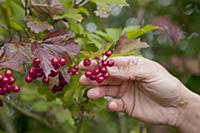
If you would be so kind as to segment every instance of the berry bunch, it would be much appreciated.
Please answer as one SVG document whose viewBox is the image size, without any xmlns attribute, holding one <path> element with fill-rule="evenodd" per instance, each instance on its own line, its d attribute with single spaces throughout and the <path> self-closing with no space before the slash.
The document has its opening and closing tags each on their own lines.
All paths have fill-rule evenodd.
<svg viewBox="0 0 200 133">
<path fill-rule="evenodd" d="M 55 58 L 51 59 L 51 63 L 55 70 L 51 70 L 51 72 L 46 78 L 44 71 L 43 73 L 43 69 L 40 66 L 41 61 L 40 60 L 39 58 L 34 58 L 33 63 L 32 61 L 32 65 L 33 67 L 29 70 L 28 74 L 25 79 L 26 82 L 29 83 L 33 82 L 34 80 L 38 78 L 42 78 L 42 82 L 46 84 L 50 83 L 49 82 L 49 78 L 52 77 L 57 77 L 55 76 L 59 75 L 59 85 L 54 85 L 52 89 L 52 92 L 56 93 L 57 92 L 62 91 L 62 89 L 67 83 L 64 79 L 62 75 L 58 69 L 63 66 L 66 65 L 66 59 L 64 58 L 59 58 L 61 59 Z"/>
<path fill-rule="evenodd" d="M 4 73 L 4 75 L 0 75 L 0 95 L 4 95 L 9 93 L 12 92 L 16 93 L 20 91 L 20 87 L 16 85 L 12 85 L 15 83 L 15 78 L 14 78 L 11 70 L 6 70 Z"/>
<path fill-rule="evenodd" d="M 71 76 L 78 75 L 79 74 L 78 69 L 79 71 L 79 66 L 78 65 L 74 65 L 74 66 L 70 68 L 68 72 L 70 75 Z"/>
<path fill-rule="evenodd" d="M 98 82 L 96 83 L 101 83 L 106 79 L 109 77 L 107 69 L 107 67 L 111 67 L 114 66 L 114 62 L 115 64 L 114 60 L 108 58 L 112 55 L 112 51 L 110 50 L 107 51 L 103 54 L 102 59 L 97 59 L 96 62 L 97 60 L 97 65 L 91 70 L 89 70 L 85 72 L 85 76 L 91 80 Z M 86 59 L 83 61 L 83 65 L 86 67 L 90 67 L 91 63 L 91 60 L 90 59 Z"/>
</svg>

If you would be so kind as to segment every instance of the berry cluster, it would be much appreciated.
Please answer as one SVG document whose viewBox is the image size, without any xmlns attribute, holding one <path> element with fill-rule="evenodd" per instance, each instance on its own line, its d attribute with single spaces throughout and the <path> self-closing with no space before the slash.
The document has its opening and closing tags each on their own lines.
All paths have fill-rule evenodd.
<svg viewBox="0 0 200 133">
<path fill-rule="evenodd" d="M 74 66 L 70 68 L 68 72 L 70 75 L 71 76 L 78 75 L 79 74 L 78 69 L 79 71 L 79 66 L 78 65 L 74 65 Z"/>
<path fill-rule="evenodd" d="M 67 84 L 62 75 L 58 69 L 63 66 L 66 65 L 66 59 L 64 58 L 59 58 L 61 59 L 55 58 L 51 59 L 51 63 L 55 70 L 51 70 L 51 73 L 47 76 L 49 77 L 46 77 L 44 71 L 43 73 L 43 69 L 40 66 L 41 61 L 40 60 L 39 58 L 34 58 L 33 63 L 32 61 L 32 65 L 33 67 L 29 70 L 28 74 L 25 79 L 26 82 L 29 83 L 33 82 L 34 80 L 38 78 L 42 78 L 42 82 L 46 84 L 50 83 L 49 82 L 49 78 L 52 77 L 57 77 L 55 76 L 59 75 L 59 85 L 54 85 L 52 89 L 52 92 L 55 93 L 61 91 L 62 91 L 63 87 Z"/>
<path fill-rule="evenodd" d="M 112 55 L 112 51 L 110 50 L 107 51 L 103 54 L 102 59 L 98 59 L 97 61 L 97 65 L 91 70 L 89 70 L 85 72 L 85 76 L 91 80 L 95 81 L 99 83 L 101 83 L 106 79 L 109 77 L 107 69 L 107 67 L 111 67 L 114 66 L 115 63 L 114 60 L 108 58 Z M 91 61 L 90 59 L 86 59 L 83 61 L 83 65 L 86 67 L 90 67 L 91 65 Z"/>
<path fill-rule="evenodd" d="M 4 95 L 9 93 L 12 92 L 16 93 L 20 91 L 20 87 L 16 85 L 12 85 L 15 83 L 15 78 L 14 78 L 11 70 L 6 70 L 4 73 L 4 75 L 0 75 L 0 95 Z"/>
</svg>

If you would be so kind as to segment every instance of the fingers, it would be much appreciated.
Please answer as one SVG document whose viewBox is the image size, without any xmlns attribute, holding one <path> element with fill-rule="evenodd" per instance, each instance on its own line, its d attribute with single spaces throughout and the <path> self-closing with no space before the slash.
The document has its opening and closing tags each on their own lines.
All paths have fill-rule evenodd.
<svg viewBox="0 0 200 133">
<path fill-rule="evenodd" d="M 93 81 L 90 79 L 88 79 L 84 74 L 82 77 L 81 75 L 80 82 L 81 84 L 86 85 L 94 86 L 105 85 L 120 85 L 122 81 L 120 79 L 114 78 L 110 78 L 106 79 L 103 83 L 100 84 L 95 81 Z"/>
<path fill-rule="evenodd" d="M 95 100 L 102 98 L 105 96 L 119 97 L 120 93 L 119 95 L 120 90 L 119 86 L 102 86 L 100 87 L 96 87 L 89 90 L 87 94 L 88 98 Z"/>
<path fill-rule="evenodd" d="M 110 101 L 109 102 L 107 106 L 108 109 L 113 112 L 124 112 L 125 110 L 125 101 L 124 103 L 123 99 L 114 99 Z"/>
</svg>

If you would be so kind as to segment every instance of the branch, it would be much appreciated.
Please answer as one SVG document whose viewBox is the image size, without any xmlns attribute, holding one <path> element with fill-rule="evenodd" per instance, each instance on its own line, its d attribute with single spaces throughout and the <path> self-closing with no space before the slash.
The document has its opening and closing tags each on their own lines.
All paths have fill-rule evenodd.
<svg viewBox="0 0 200 133">
<path fill-rule="evenodd" d="M 30 112 L 24 110 L 12 102 L 9 101 L 4 98 L 5 99 L 0 99 L 9 106 L 12 107 L 12 108 L 26 116 L 27 116 L 43 125 L 51 129 L 59 131 L 61 130 L 59 130 L 55 127 L 54 127 L 47 121 L 41 117 L 38 116 Z"/>
</svg>

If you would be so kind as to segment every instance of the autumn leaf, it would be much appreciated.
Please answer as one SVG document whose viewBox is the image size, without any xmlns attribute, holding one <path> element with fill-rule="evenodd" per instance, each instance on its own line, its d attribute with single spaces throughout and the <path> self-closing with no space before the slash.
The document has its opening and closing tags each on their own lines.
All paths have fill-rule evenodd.
<svg viewBox="0 0 200 133">
<path fill-rule="evenodd" d="M 27 57 L 24 53 L 19 50 L 20 48 L 21 47 L 16 47 L 16 45 L 15 44 L 7 43 L 6 43 L 3 49 L 3 51 L 0 57 L 1 57 L 0 60 L 0 68 L 9 68 L 16 71 L 23 72 L 24 72 L 24 63 L 26 62 L 27 58 Z"/>
<path fill-rule="evenodd" d="M 40 21 L 40 20 L 30 16 L 27 16 L 25 19 L 27 27 L 31 29 L 30 30 L 34 32 L 34 33 L 38 33 L 48 30 L 52 30 L 54 27 L 46 21 Z"/>
<path fill-rule="evenodd" d="M 41 43 L 33 43 L 32 46 L 32 50 L 33 54 L 41 60 L 41 64 L 40 65 L 44 72 L 47 77 L 53 69 L 53 71 L 55 70 L 51 63 L 51 59 L 56 58 L 64 57 L 67 61 L 69 63 L 74 56 L 78 54 L 80 50 L 80 46 L 71 38 L 71 33 L 65 30 L 59 30 L 61 31 L 50 32 Z M 63 76 L 66 80 L 67 81 L 69 77 Z"/>
<path fill-rule="evenodd" d="M 124 53 L 132 51 L 138 49 L 142 48 L 146 48 L 150 46 L 145 42 L 143 42 L 139 39 L 137 39 L 135 40 L 136 39 L 129 41 L 126 36 L 127 35 L 122 35 L 119 40 L 118 43 L 118 44 L 115 51 L 117 53 Z"/>
</svg>

